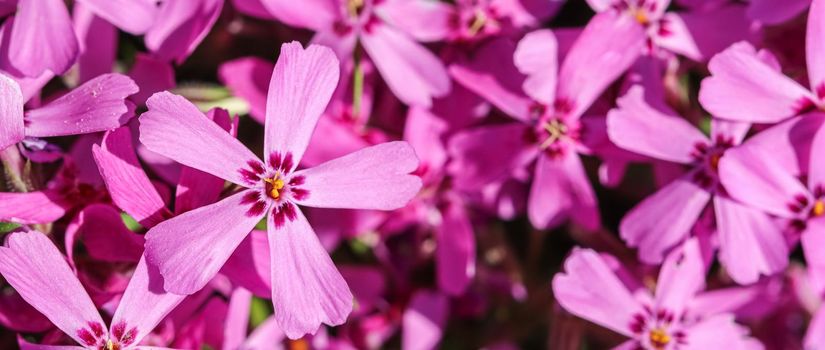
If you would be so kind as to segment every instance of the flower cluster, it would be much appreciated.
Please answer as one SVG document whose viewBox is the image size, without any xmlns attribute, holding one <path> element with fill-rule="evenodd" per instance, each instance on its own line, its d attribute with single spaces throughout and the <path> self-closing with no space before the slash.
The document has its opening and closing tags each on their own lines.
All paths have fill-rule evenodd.
<svg viewBox="0 0 825 350">
<path fill-rule="evenodd" d="M 0 0 L 0 310 L 0 348 L 45 350 L 208 349 L 353 349 L 514 348 L 658 350 L 825 350 L 825 138 L 825 0 Z"/>
</svg>

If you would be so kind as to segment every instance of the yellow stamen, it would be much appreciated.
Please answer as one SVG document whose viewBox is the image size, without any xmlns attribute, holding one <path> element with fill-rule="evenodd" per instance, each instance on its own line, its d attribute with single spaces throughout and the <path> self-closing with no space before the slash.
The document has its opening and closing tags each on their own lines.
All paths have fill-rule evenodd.
<svg viewBox="0 0 825 350">
<path fill-rule="evenodd" d="M 710 158 L 710 164 L 711 168 L 715 171 L 718 169 L 718 165 L 721 158 L 721 154 L 713 154 Z"/>
<path fill-rule="evenodd" d="M 278 176 L 272 178 L 264 179 L 264 181 L 271 185 L 271 189 L 270 189 L 268 194 L 274 199 L 278 199 L 280 196 L 280 190 L 284 188 L 285 184 L 283 180 Z"/>
<path fill-rule="evenodd" d="M 641 24 L 646 25 L 650 22 L 649 21 L 648 15 L 646 11 L 642 9 L 638 9 L 634 11 L 633 12 L 633 13 L 635 20 Z"/>
<path fill-rule="evenodd" d="M 348 0 L 346 4 L 347 10 L 350 16 L 353 17 L 357 17 L 360 15 L 360 11 L 364 6 L 364 4 L 365 0 Z"/>
<path fill-rule="evenodd" d="M 810 213 L 814 216 L 822 216 L 825 212 L 825 202 L 824 204 L 822 200 L 816 200 L 813 207 Z"/>
<path fill-rule="evenodd" d="M 113 340 L 107 340 L 105 347 L 106 350 L 116 350 L 115 344 L 111 341 Z"/>
<path fill-rule="evenodd" d="M 663 329 L 657 328 L 650 331 L 649 336 L 650 343 L 656 350 L 664 349 L 667 344 L 670 343 L 671 339 L 670 335 L 666 333 Z"/>
<path fill-rule="evenodd" d="M 469 34 L 473 36 L 477 34 L 485 25 L 487 21 L 487 17 L 485 12 L 478 9 L 474 12 L 474 17 L 469 29 Z"/>
<path fill-rule="evenodd" d="M 542 144 L 541 147 L 544 148 L 548 147 L 556 141 L 563 138 L 568 132 L 568 127 L 563 123 L 557 120 L 552 120 L 545 123 L 543 127 L 548 132 L 549 136 Z"/>
</svg>

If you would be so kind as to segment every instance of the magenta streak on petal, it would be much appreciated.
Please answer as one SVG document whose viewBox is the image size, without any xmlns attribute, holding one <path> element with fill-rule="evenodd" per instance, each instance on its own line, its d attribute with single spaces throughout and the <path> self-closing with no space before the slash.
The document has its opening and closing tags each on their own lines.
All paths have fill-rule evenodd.
<svg viewBox="0 0 825 350">
<path fill-rule="evenodd" d="M 241 175 L 246 183 L 250 185 L 253 185 L 260 181 L 263 174 L 265 170 L 262 164 L 255 160 L 251 160 L 247 162 L 249 169 L 245 168 L 238 169 L 238 171 Z"/>
<path fill-rule="evenodd" d="M 284 156 L 279 152 L 273 152 L 269 158 L 269 163 L 270 167 L 274 170 L 285 172 L 291 172 L 294 166 L 293 157 L 291 152 L 287 152 Z"/>
<path fill-rule="evenodd" d="M 247 210 L 246 215 L 250 217 L 254 217 L 259 216 L 263 213 L 266 208 L 266 202 L 261 199 L 261 194 L 256 191 L 248 191 L 243 197 L 241 201 L 242 204 L 252 204 L 252 206 Z"/>
<path fill-rule="evenodd" d="M 284 227 L 283 226 L 287 219 L 291 221 L 295 220 L 297 216 L 296 213 L 296 209 L 295 205 L 290 202 L 285 202 L 279 206 L 277 206 L 272 210 L 273 220 L 276 228 Z"/>
</svg>

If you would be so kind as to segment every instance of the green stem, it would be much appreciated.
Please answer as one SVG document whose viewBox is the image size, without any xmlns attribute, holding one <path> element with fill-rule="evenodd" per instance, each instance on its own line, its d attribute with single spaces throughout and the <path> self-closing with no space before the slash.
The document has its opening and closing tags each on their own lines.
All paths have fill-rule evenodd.
<svg viewBox="0 0 825 350">
<path fill-rule="evenodd" d="M 355 118 L 360 118 L 364 86 L 364 73 L 361 54 L 360 45 L 358 45 L 354 52 L 353 88 L 353 94 L 352 117 Z"/>
</svg>

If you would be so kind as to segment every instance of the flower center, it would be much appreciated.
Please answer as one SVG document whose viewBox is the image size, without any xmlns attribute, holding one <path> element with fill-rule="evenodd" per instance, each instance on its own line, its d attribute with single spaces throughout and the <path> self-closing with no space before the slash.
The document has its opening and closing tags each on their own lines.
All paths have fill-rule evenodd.
<svg viewBox="0 0 825 350">
<path fill-rule="evenodd" d="M 106 343 L 103 349 L 106 350 L 120 350 L 120 346 L 119 344 L 114 342 L 110 339 L 106 341 Z"/>
<path fill-rule="evenodd" d="M 657 350 L 661 350 L 665 348 L 671 341 L 671 336 L 662 328 L 654 328 L 649 333 L 649 340 L 652 347 Z"/>
<path fill-rule="evenodd" d="M 650 23 L 650 19 L 648 14 L 647 11 L 641 8 L 635 8 L 637 9 L 632 9 L 630 10 L 633 18 L 639 23 L 643 25 L 646 25 Z"/>
<path fill-rule="evenodd" d="M 279 199 L 283 190 L 285 186 L 285 182 L 281 177 L 281 173 L 276 171 L 276 175 L 270 178 L 266 178 L 263 180 L 266 184 L 266 193 L 273 199 Z"/>
<path fill-rule="evenodd" d="M 346 5 L 347 12 L 351 17 L 356 18 L 360 16 L 361 15 L 361 11 L 364 9 L 365 5 L 365 0 L 347 0 Z"/>
<path fill-rule="evenodd" d="M 817 199 L 819 200 L 816 200 L 812 207 L 810 212 L 810 216 L 815 217 L 822 216 L 825 212 L 825 204 L 821 199 Z"/>
</svg>

